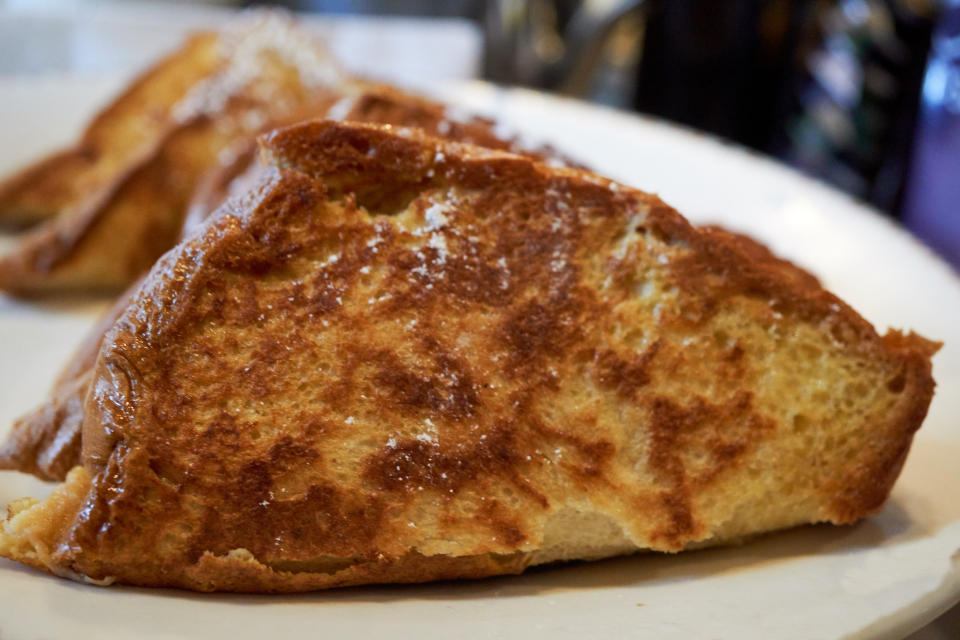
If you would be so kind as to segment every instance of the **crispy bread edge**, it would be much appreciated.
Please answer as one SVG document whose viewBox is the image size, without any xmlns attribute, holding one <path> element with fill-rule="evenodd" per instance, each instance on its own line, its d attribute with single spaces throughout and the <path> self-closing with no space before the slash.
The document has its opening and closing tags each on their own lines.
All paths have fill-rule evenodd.
<svg viewBox="0 0 960 640">
<path fill-rule="evenodd" d="M 157 62 L 138 76 L 117 96 L 90 121 L 76 144 L 39 160 L 4 178 L 0 183 L 0 225 L 14 227 L 29 226 L 60 214 L 70 203 L 63 200 L 63 189 L 56 186 L 65 184 L 94 165 L 100 152 L 97 137 L 112 127 L 114 120 L 144 87 L 182 60 L 192 59 L 195 53 L 208 46 L 219 37 L 215 32 L 199 31 L 190 36 L 177 50 Z M 38 204 L 30 205 L 29 199 L 35 199 Z"/>
<path fill-rule="evenodd" d="M 892 329 L 880 339 L 902 365 L 902 372 L 887 383 L 892 387 L 903 387 L 900 400 L 884 425 L 879 425 L 877 437 L 851 463 L 847 474 L 838 479 L 831 505 L 831 522 L 835 524 L 849 524 L 880 510 L 889 496 L 906 460 L 914 436 L 926 417 L 936 386 L 932 373 L 931 357 L 941 348 L 942 343 L 931 341 L 913 332 L 906 334 Z"/>
<path fill-rule="evenodd" d="M 70 469 L 79 462 L 81 447 L 81 432 L 84 404 L 93 369 L 58 388 L 50 400 L 16 421 L 0 449 L 0 469 L 19 471 L 32 474 L 43 480 L 62 480 Z"/>
<path fill-rule="evenodd" d="M 142 277 L 128 289 L 105 313 L 89 333 L 62 370 L 54 385 L 48 400 L 15 422 L 0 449 L 0 469 L 18 471 L 32 474 L 43 480 L 63 480 L 68 472 L 81 461 L 81 433 L 84 405 L 94 366 L 105 334 L 116 322 L 143 281 Z"/>
<path fill-rule="evenodd" d="M 161 585 L 155 581 L 133 578 L 124 582 L 140 586 L 170 586 L 205 592 L 219 591 L 259 593 L 290 593 L 375 583 L 414 583 L 453 579 L 468 579 L 520 573 L 529 565 L 531 553 L 493 554 L 455 557 L 449 556 L 424 556 L 414 552 L 395 559 L 383 558 L 319 572 L 297 572 L 277 570 L 260 562 L 244 549 L 235 549 L 222 556 L 206 553 L 193 565 L 166 575 Z M 7 520 L 0 522 L 0 556 L 19 562 L 48 573 L 82 583 L 106 586 L 114 582 L 114 578 L 92 579 L 59 563 L 56 558 L 56 546 L 66 535 L 73 521 L 79 514 L 92 487 L 93 478 L 84 467 L 75 467 L 48 499 L 40 502 L 26 497 L 8 506 Z"/>
<path fill-rule="evenodd" d="M 152 238 L 152 244 L 142 247 L 125 261 L 116 259 L 105 262 L 90 246 L 97 250 L 96 237 L 98 232 L 111 233 L 114 229 L 104 228 L 111 220 L 133 216 L 146 219 L 146 213 L 132 209 L 137 203 L 126 196 L 129 191 L 138 189 L 157 190 L 163 187 L 150 177 L 164 161 L 164 146 L 171 137 L 186 127 L 204 126 L 206 119 L 201 117 L 192 122 L 170 127 L 151 147 L 130 163 L 100 195 L 80 209 L 67 212 L 46 221 L 21 238 L 14 250 L 0 258 L 0 289 L 22 297 L 40 296 L 63 291 L 76 291 L 117 293 L 143 273 L 175 240 L 175 233 L 169 238 Z M 163 203 L 165 194 L 158 191 L 154 194 L 156 203 Z"/>
</svg>

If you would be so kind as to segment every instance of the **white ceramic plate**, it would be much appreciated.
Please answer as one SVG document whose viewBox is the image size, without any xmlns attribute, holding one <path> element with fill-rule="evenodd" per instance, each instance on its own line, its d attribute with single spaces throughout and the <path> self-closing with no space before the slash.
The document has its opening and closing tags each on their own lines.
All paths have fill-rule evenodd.
<svg viewBox="0 0 960 640">
<path fill-rule="evenodd" d="M 960 432 L 960 282 L 947 266 L 901 230 L 861 205 L 766 159 L 691 132 L 646 119 L 528 92 L 499 90 L 478 83 L 444 91 L 464 105 L 493 114 L 505 124 L 558 148 L 620 181 L 657 193 L 696 222 L 716 222 L 750 233 L 810 270 L 879 327 L 907 327 L 947 343 L 934 361 L 939 390 L 892 497 L 881 514 L 853 527 L 810 527 L 766 536 L 742 547 L 686 553 L 676 556 L 648 555 L 535 571 L 524 576 L 455 583 L 350 589 L 291 597 L 202 595 L 166 590 L 85 587 L 0 561 L 0 635 L 4 638 L 342 637 L 577 638 L 899 638 L 938 615 L 960 597 Z M 0 429 L 40 400 L 59 369 L 103 304 L 85 302 L 29 304 L 0 298 Z M 115 79 L 68 79 L 0 83 L 0 172 L 67 140 L 98 102 L 118 86 Z M 1 473 L 0 502 L 50 488 L 18 474 Z"/>
</svg>

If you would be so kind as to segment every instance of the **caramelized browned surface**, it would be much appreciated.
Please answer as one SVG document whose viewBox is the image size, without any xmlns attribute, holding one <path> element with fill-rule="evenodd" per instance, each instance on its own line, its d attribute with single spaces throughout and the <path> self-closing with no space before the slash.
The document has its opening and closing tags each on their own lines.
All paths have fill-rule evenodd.
<svg viewBox="0 0 960 640">
<path fill-rule="evenodd" d="M 44 480 L 63 480 L 70 469 L 79 464 L 81 457 L 81 429 L 85 402 L 93 369 L 105 334 L 125 310 L 142 282 L 142 277 L 117 299 L 93 328 L 72 356 L 56 380 L 49 397 L 43 404 L 14 422 L 0 449 L 0 469 L 15 470 L 33 474 Z"/>
<path fill-rule="evenodd" d="M 877 509 L 889 491 L 932 395 L 929 358 L 936 346 L 914 335 L 879 337 L 866 322 L 806 274 L 745 239 L 716 230 L 697 231 L 658 199 L 583 172 L 545 167 L 525 158 L 369 126 L 310 123 L 273 134 L 264 142 L 273 164 L 260 187 L 163 258 L 109 335 L 101 351 L 86 409 L 83 443 L 87 471 L 73 476 L 65 493 L 86 498 L 19 510 L 0 535 L 0 553 L 66 575 L 203 589 L 291 591 L 376 581 L 412 581 L 521 571 L 527 564 L 648 549 L 673 551 L 809 521 L 851 522 Z M 30 555 L 27 538 L 52 551 Z"/>
<path fill-rule="evenodd" d="M 540 153 L 520 149 L 514 141 L 500 139 L 492 133 L 492 122 L 478 118 L 455 120 L 450 117 L 445 106 L 387 86 L 364 84 L 364 93 L 339 98 L 330 111 L 347 121 L 372 122 L 408 127 L 416 126 L 434 135 L 496 149 L 508 149 L 534 158 L 545 159 Z M 69 394 L 57 388 L 46 403 L 18 421 L 0 451 L 0 469 L 15 469 L 36 474 L 45 479 L 62 479 L 70 468 L 79 462 L 79 434 L 74 434 L 73 414 L 65 409 L 80 407 L 87 391 L 84 385 L 72 385 Z M 91 250 L 72 254 L 92 257 L 95 264 L 106 264 L 116 272 L 116 260 L 122 260 L 122 256 L 113 257 L 114 262 L 104 262 L 111 248 L 137 259 L 124 274 L 139 273 L 150 266 L 145 261 L 170 244 L 176 232 L 170 225 L 179 219 L 184 202 L 171 200 L 166 177 L 181 174 L 187 169 L 181 163 L 177 170 L 150 168 L 150 173 L 161 180 L 152 191 L 137 199 L 139 210 L 136 216 L 119 218 L 141 223 L 155 221 L 153 225 L 143 228 L 141 239 L 133 241 L 134 252 L 129 245 L 112 242 L 116 233 L 131 239 L 131 233 L 124 233 L 96 211 L 94 232 L 83 237 Z M 230 144 L 222 155 L 221 164 L 204 175 L 190 202 L 180 235 L 187 235 L 218 207 L 228 195 L 238 196 L 255 185 L 264 167 L 257 160 L 255 140 L 244 138 Z M 123 302 L 114 306 L 87 339 L 88 346 L 69 362 L 65 376 L 71 379 L 90 369 L 103 334 L 110 328 L 125 306 Z M 48 451 L 64 442 L 68 434 L 78 442 L 68 450 Z M 61 272 L 68 278 L 83 278 L 87 275 L 74 266 Z M 45 238 L 36 245 L 40 251 L 50 251 L 49 240 Z M 78 225 L 86 230 L 91 221 L 75 218 Z M 53 466 L 43 461 L 55 453 L 57 464 Z M 211 123 L 204 121 L 200 126 L 205 130 Z M 550 158 L 556 162 L 565 162 L 555 155 Z M 63 225 L 50 231 L 61 232 Z M 165 224 L 161 230 L 156 223 Z"/>
<path fill-rule="evenodd" d="M 84 412 L 84 404 L 92 371 L 87 370 L 83 376 L 56 387 L 51 393 L 51 397 L 45 403 L 16 421 L 11 428 L 0 450 L 0 468 L 11 469 L 33 474 L 44 480 L 62 480 L 81 457 L 81 431 Z"/>
</svg>

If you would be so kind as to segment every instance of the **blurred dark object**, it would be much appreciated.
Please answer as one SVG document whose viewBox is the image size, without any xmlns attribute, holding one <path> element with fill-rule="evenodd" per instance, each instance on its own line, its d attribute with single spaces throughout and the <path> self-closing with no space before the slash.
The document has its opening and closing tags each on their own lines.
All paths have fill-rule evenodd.
<svg viewBox="0 0 960 640">
<path fill-rule="evenodd" d="M 909 145 L 933 18 L 932 8 L 927 2 L 891 0 L 740 0 L 718 3 L 707 0 L 663 0 L 652 2 L 638 84 L 637 108 L 731 139 L 778 156 L 810 174 L 828 181 L 890 213 L 897 212 L 910 150 Z"/>
<path fill-rule="evenodd" d="M 793 75 L 793 60 L 800 30 L 807 16 L 810 3 L 802 0 L 735 0 L 720 2 L 709 0 L 653 0 L 649 6 L 644 50 L 639 72 L 636 106 L 640 110 L 723 136 L 758 149 L 769 149 L 783 111 L 781 104 L 784 92 Z"/>
<path fill-rule="evenodd" d="M 916 118 L 919 93 L 935 15 L 930 2 L 895 0 L 841 0 L 830 3 L 817 3 L 799 52 L 802 64 L 790 92 L 780 134 L 771 150 L 792 164 L 874 204 L 882 210 L 896 214 L 900 208 Z"/>
<path fill-rule="evenodd" d="M 499 0 L 486 3 L 484 19 L 485 43 L 484 76 L 494 82 L 520 84 L 582 97 L 587 97 L 622 106 L 633 92 L 629 80 L 638 59 L 642 37 L 642 24 L 639 18 L 644 0 Z"/>
<path fill-rule="evenodd" d="M 933 29 L 945 0 L 505 0 L 477 0 L 400 2 L 393 0 L 303 0 L 294 6 L 321 11 L 458 16 L 475 19 L 484 33 L 484 78 L 500 83 L 528 86 L 645 112 L 706 131 L 775 156 L 862 199 L 896 218 L 903 209 L 906 177 L 912 175 L 907 217 L 911 222 L 941 216 L 941 243 L 960 225 L 955 212 L 943 217 L 939 203 L 960 202 L 954 173 L 960 163 L 955 112 L 946 107 L 926 104 L 919 142 L 913 147 L 920 93 Z M 944 17 L 943 42 L 931 62 L 927 85 L 958 92 L 945 69 L 956 69 L 956 59 L 955 18 Z M 918 167 L 909 172 L 914 152 Z"/>
<path fill-rule="evenodd" d="M 917 126 L 903 209 L 903 221 L 918 235 L 944 255 L 956 268 L 960 270 L 960 0 L 954 0 L 943 13 L 935 31 L 923 86 L 919 121 Z"/>
<path fill-rule="evenodd" d="M 279 0 L 270 4 L 280 4 L 292 10 L 345 15 L 383 15 L 417 17 L 461 17 L 479 19 L 479 6 L 485 0 Z M 265 3 L 254 0 L 243 0 L 246 5 L 260 5 Z"/>
<path fill-rule="evenodd" d="M 643 31 L 642 8 L 645 0 L 335 0 L 286 0 L 285 5 L 296 10 L 374 15 L 449 17 L 463 17 L 476 21 L 484 34 L 483 78 L 497 83 L 526 86 L 585 98 L 620 107 L 631 108 Z"/>
<path fill-rule="evenodd" d="M 808 173 L 825 180 L 891 214 L 899 213 L 909 161 L 919 95 L 935 12 L 932 0 L 648 0 L 642 3 L 616 0 L 496 0 L 487 3 L 483 21 L 485 33 L 485 77 L 500 83 L 531 86 L 636 109 L 702 130 L 777 156 Z"/>
<path fill-rule="evenodd" d="M 960 0 L 950 0 L 946 8 L 935 0 L 652 0 L 641 2 L 555 0 L 501 0 L 488 3 L 485 17 L 486 77 L 498 82 L 528 85 L 635 109 L 716 134 L 777 157 L 903 220 L 955 263 L 960 265 Z M 933 27 L 941 20 L 926 76 L 922 119 L 918 125 L 918 109 Z"/>
</svg>

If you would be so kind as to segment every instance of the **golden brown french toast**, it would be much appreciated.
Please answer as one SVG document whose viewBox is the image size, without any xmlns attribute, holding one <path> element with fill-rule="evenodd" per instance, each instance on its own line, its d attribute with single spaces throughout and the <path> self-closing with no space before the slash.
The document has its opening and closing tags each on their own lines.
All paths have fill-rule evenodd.
<svg viewBox="0 0 960 640">
<path fill-rule="evenodd" d="M 125 298 L 132 294 L 133 286 L 94 328 L 84 345 L 70 362 L 45 403 L 17 421 L 0 449 L 0 469 L 12 469 L 34 474 L 43 479 L 63 479 L 70 468 L 79 463 L 80 439 L 79 421 L 91 369 L 104 333 L 110 329 L 126 305 Z M 563 164 L 573 164 L 550 149 L 526 150 L 514 140 L 501 139 L 493 133 L 494 123 L 477 117 L 455 118 L 450 115 L 446 106 L 386 85 L 364 85 L 362 93 L 342 96 L 329 110 L 329 114 L 349 121 L 368 122 L 418 128 L 437 136 L 490 148 L 506 150 L 540 160 Z M 185 236 L 204 221 L 229 195 L 240 195 L 256 183 L 265 167 L 257 161 L 255 139 L 244 138 L 231 144 L 223 155 L 219 165 L 202 176 L 190 202 L 180 235 Z M 180 220 L 180 213 L 168 209 L 165 215 L 169 221 Z M 104 226 L 102 242 L 117 229 Z M 170 201 L 160 198 L 154 209 Z"/>
<path fill-rule="evenodd" d="M 115 582 L 206 590 L 286 592 L 374 582 L 407 582 L 513 573 L 550 561 L 604 557 L 643 549 L 676 551 L 811 522 L 850 523 L 882 507 L 933 395 L 929 358 L 938 346 L 914 334 L 878 335 L 868 323 L 811 277 L 749 241 L 714 229 L 698 230 L 657 198 L 580 170 L 551 167 L 517 155 L 442 141 L 411 130 L 316 121 L 273 133 L 264 140 L 270 166 L 257 188 L 216 215 L 158 262 L 102 344 L 83 419 L 83 462 L 46 501 L 18 500 L 0 527 L 0 554 L 61 576 L 99 584 Z"/>
<path fill-rule="evenodd" d="M 79 209 L 99 198 L 128 168 L 154 153 L 155 148 L 174 124 L 173 109 L 195 84 L 211 76 L 223 65 L 220 38 L 213 32 L 201 32 L 189 38 L 180 49 L 160 61 L 132 82 L 128 88 L 92 120 L 75 146 L 46 158 L 0 182 L 0 226 L 26 226 L 58 215 L 69 210 Z"/>
<path fill-rule="evenodd" d="M 117 292 L 125 288 L 176 242 L 188 202 L 200 177 L 223 158 L 221 154 L 237 141 L 268 129 L 322 114 L 340 97 L 338 91 L 351 82 L 317 41 L 280 14 L 263 14 L 247 19 L 218 34 L 203 34 L 190 39 L 183 48 L 151 69 L 92 121 L 77 148 L 43 161 L 11 179 L 0 192 L 0 218 L 19 223 L 43 219 L 47 220 L 22 238 L 11 254 L 0 257 L 0 289 L 25 296 L 77 290 Z"/>
</svg>

